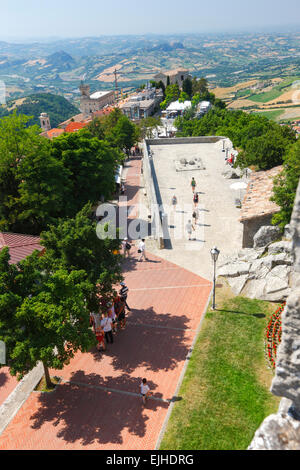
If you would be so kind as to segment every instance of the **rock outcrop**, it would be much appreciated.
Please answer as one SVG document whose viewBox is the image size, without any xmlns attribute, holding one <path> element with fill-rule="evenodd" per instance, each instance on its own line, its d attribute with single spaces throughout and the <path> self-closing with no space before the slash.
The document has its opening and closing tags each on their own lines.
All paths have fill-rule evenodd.
<svg viewBox="0 0 300 470">
<path fill-rule="evenodd" d="M 258 248 L 246 248 L 241 250 L 236 256 L 229 259 L 222 265 L 218 268 L 218 275 L 226 278 L 235 295 L 243 294 L 250 298 L 254 298 L 277 302 L 284 301 L 291 291 L 290 287 L 292 272 L 292 265 L 293 259 L 291 253 L 293 244 L 289 241 L 283 241 L 270 243 L 270 240 L 278 239 L 279 230 L 273 231 L 268 231 L 266 227 L 261 227 L 265 229 L 257 232 L 264 235 L 265 245 L 259 244 Z"/>
<path fill-rule="evenodd" d="M 254 248 L 257 248 L 264 247 L 270 243 L 275 241 L 276 240 L 280 237 L 280 230 L 278 227 L 274 226 L 262 226 L 254 236 L 253 239 L 254 244 Z"/>
</svg>

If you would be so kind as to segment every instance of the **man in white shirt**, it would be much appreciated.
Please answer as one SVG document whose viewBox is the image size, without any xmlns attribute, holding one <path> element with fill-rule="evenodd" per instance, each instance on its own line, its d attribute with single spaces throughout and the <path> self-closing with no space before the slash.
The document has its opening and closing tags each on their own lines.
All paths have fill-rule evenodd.
<svg viewBox="0 0 300 470">
<path fill-rule="evenodd" d="M 105 336 L 106 342 L 111 344 L 113 343 L 112 326 L 112 318 L 109 317 L 107 312 L 105 312 L 103 318 L 101 322 L 101 326 L 103 329 Z"/>
<path fill-rule="evenodd" d="M 140 259 L 139 257 L 138 261 L 142 261 L 142 259 L 143 257 L 146 261 L 147 259 L 145 253 L 145 239 L 143 239 L 139 241 L 138 248 L 138 252 L 140 255 Z"/>
<path fill-rule="evenodd" d="M 152 395 L 152 391 L 151 393 L 149 386 L 148 387 L 146 378 L 143 378 L 142 381 L 141 386 L 140 384 L 142 399 L 143 397 L 143 402 L 144 406 L 146 404 L 146 400 Z"/>
<path fill-rule="evenodd" d="M 190 241 L 191 239 L 192 231 L 195 230 L 191 222 L 191 221 L 190 219 L 186 225 L 186 229 L 189 239 Z"/>
</svg>

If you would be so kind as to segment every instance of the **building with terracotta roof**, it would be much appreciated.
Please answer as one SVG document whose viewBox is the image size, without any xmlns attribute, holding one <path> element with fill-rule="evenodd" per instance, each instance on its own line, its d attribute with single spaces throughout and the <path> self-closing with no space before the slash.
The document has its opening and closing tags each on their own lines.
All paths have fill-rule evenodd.
<svg viewBox="0 0 300 470">
<path fill-rule="evenodd" d="M 53 128 L 48 131 L 43 132 L 41 135 L 49 139 L 52 139 L 59 136 L 64 133 L 64 129 L 57 128 Z"/>
<path fill-rule="evenodd" d="M 239 221 L 243 224 L 243 240 L 242 244 L 243 248 L 248 247 L 253 247 L 253 238 L 255 234 L 259 229 L 262 226 L 271 224 L 271 219 L 275 213 L 279 212 L 280 208 L 276 203 L 269 200 L 273 194 L 273 180 L 282 170 L 283 166 L 278 166 L 269 170 L 256 172 L 251 173 L 247 189 L 242 203 L 242 207 Z"/>
<path fill-rule="evenodd" d="M 65 129 L 66 126 L 71 122 L 82 122 L 84 119 L 84 115 L 82 113 L 78 113 L 80 114 L 75 115 L 63 122 L 62 122 L 59 124 L 59 128 Z"/>
<path fill-rule="evenodd" d="M 94 112 L 92 114 L 92 119 L 105 116 L 110 114 L 115 108 L 116 107 L 111 106 L 107 106 L 102 109 Z"/>
<path fill-rule="evenodd" d="M 85 127 L 90 123 L 88 122 L 71 122 L 65 127 L 64 132 L 68 133 L 73 132 L 75 132 Z"/>
<path fill-rule="evenodd" d="M 10 257 L 10 264 L 15 264 L 24 259 L 31 254 L 36 250 L 42 252 L 44 251 L 44 247 L 40 245 L 40 237 L 35 236 L 12 233 L 6 232 L 0 232 L 0 252 L 6 245 L 9 249 Z"/>
</svg>

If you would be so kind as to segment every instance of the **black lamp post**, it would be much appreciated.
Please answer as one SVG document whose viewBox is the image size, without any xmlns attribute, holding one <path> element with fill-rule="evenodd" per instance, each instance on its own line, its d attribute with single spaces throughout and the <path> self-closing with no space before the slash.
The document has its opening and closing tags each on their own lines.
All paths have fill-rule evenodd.
<svg viewBox="0 0 300 470">
<path fill-rule="evenodd" d="M 220 251 L 216 248 L 218 247 L 213 247 L 210 252 L 211 254 L 212 259 L 214 267 L 213 274 L 213 300 L 212 309 L 214 310 L 216 309 L 215 300 L 216 279 L 216 264 Z"/>
</svg>

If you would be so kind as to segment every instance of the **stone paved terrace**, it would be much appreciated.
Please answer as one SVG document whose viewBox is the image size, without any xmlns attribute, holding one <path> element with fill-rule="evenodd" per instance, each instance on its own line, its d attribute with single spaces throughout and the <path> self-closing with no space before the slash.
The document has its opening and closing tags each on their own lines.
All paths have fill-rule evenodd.
<svg viewBox="0 0 300 470">
<path fill-rule="evenodd" d="M 235 207 L 235 198 L 240 198 L 240 193 L 230 188 L 233 183 L 241 180 L 225 179 L 222 172 L 230 167 L 225 164 L 224 154 L 222 150 L 222 141 L 215 143 L 199 143 L 151 145 L 150 149 L 152 154 L 159 188 L 165 212 L 169 213 L 169 229 L 172 249 L 158 250 L 155 246 L 151 247 L 154 253 L 208 279 L 212 279 L 212 266 L 210 250 L 215 244 L 221 251 L 218 263 L 242 247 L 242 237 L 243 225 L 238 221 L 241 211 Z M 196 241 L 188 241 L 184 229 L 188 219 L 192 219 L 193 205 L 193 195 L 190 183 L 193 175 L 197 183 L 196 190 L 199 194 L 199 203 L 200 217 L 196 230 Z M 179 160 L 183 158 L 189 161 L 193 158 L 201 158 L 206 170 L 176 172 L 174 160 Z M 177 195 L 178 203 L 176 214 L 170 206 L 173 194 Z M 186 236 L 177 239 L 176 230 L 181 231 Z M 248 184 L 247 178 L 242 180 Z"/>
</svg>

